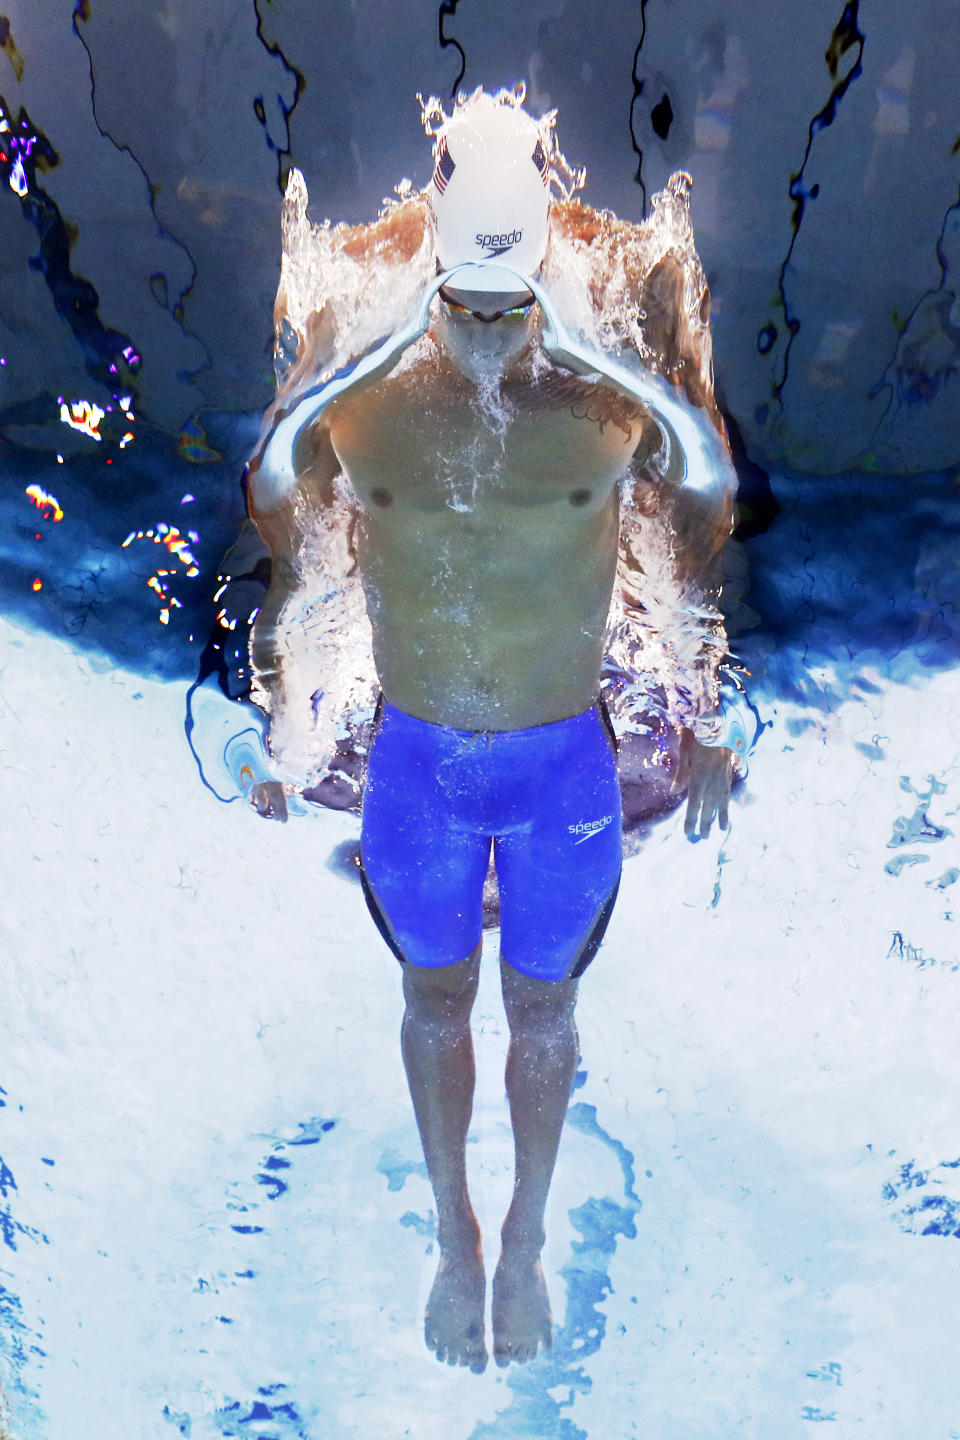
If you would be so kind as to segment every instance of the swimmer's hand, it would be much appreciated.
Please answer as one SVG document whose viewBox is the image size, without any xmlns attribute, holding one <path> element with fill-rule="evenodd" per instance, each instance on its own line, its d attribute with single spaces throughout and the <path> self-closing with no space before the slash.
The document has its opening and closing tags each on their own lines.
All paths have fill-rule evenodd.
<svg viewBox="0 0 960 1440">
<path fill-rule="evenodd" d="M 684 823 L 684 833 L 692 842 L 708 836 L 715 818 L 721 830 L 728 829 L 728 809 L 732 778 L 733 752 L 725 747 L 711 747 L 701 744 L 690 731 L 684 730 L 681 737 L 679 762 L 674 783 L 676 789 L 687 789 L 687 806 Z"/>
<path fill-rule="evenodd" d="M 288 818 L 288 812 L 283 784 L 278 781 L 271 780 L 254 783 L 250 794 L 250 803 L 263 818 L 274 819 L 285 823 Z"/>
</svg>

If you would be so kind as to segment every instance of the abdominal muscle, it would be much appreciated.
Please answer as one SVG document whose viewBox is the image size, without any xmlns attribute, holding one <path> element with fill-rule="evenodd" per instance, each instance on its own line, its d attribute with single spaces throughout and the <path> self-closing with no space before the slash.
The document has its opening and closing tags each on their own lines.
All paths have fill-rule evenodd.
<svg viewBox="0 0 960 1440">
<path fill-rule="evenodd" d="M 530 506 L 491 499 L 466 515 L 447 509 L 396 508 L 389 516 L 368 515 L 362 530 L 359 558 L 373 634 L 374 656 L 383 692 L 393 705 L 420 718 L 460 729 L 507 730 L 552 722 L 584 711 L 596 700 L 604 648 L 604 635 L 617 560 L 618 496 L 614 487 L 587 510 L 574 511 L 565 497 Z"/>
</svg>

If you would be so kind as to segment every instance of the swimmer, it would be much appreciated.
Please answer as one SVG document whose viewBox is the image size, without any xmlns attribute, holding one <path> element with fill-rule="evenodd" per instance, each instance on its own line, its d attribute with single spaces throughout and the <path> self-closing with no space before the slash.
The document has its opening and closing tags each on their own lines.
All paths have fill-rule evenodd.
<svg viewBox="0 0 960 1440">
<path fill-rule="evenodd" d="M 615 902 L 621 869 L 621 802 L 614 735 L 599 695 L 605 636 L 618 559 L 622 482 L 645 469 L 679 404 L 661 381 L 659 422 L 623 385 L 593 375 L 551 325 L 538 278 L 553 224 L 577 225 L 587 244 L 603 218 L 581 206 L 559 218 L 548 188 L 552 120 L 536 121 L 513 96 L 477 93 L 458 107 L 438 136 L 429 195 L 346 235 L 353 252 L 406 263 L 433 233 L 437 273 L 425 343 L 399 368 L 400 348 L 389 348 L 332 396 L 312 380 L 310 350 L 298 356 L 297 374 L 265 419 L 264 438 L 248 469 L 249 510 L 273 556 L 273 580 L 252 637 L 252 659 L 276 724 L 285 684 L 272 636 L 299 573 L 298 554 L 309 541 L 305 516 L 331 509 L 341 474 L 356 493 L 359 521 L 351 540 L 361 572 L 381 693 L 364 794 L 361 845 L 363 887 L 371 915 L 403 969 L 402 1055 L 436 1205 L 439 1265 L 426 1310 L 425 1340 L 440 1361 L 481 1371 L 487 1363 L 484 1266 L 479 1225 L 468 1193 L 464 1152 L 475 1090 L 470 1017 L 478 984 L 484 883 L 492 850 L 500 891 L 502 992 L 510 1033 L 506 1086 L 515 1144 L 515 1180 L 492 1286 L 492 1354 L 499 1365 L 528 1361 L 552 1344 L 551 1308 L 541 1263 L 546 1204 L 579 1053 L 574 1011 L 580 979 L 598 950 Z M 733 752 L 722 743 L 702 743 L 692 722 L 682 741 L 688 833 L 725 825 Z M 727 509 L 717 525 L 691 521 L 686 561 L 707 571 L 730 529 Z M 706 444 L 727 452 L 716 414 L 695 396 Z M 722 653 L 713 638 L 696 663 L 716 666 Z"/>
</svg>

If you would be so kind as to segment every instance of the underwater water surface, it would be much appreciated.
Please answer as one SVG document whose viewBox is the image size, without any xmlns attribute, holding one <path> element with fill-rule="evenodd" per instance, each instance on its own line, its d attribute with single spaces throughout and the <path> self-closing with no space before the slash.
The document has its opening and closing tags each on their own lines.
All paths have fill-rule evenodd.
<svg viewBox="0 0 960 1440">
<path fill-rule="evenodd" d="M 565 4 L 536 5 L 514 22 L 504 6 L 413 5 L 402 26 L 382 8 L 331 7 L 322 39 L 307 40 L 303 6 L 213 7 L 201 31 L 177 4 L 150 19 L 93 1 L 70 16 L 50 4 L 0 17 L 9 137 L 0 220 L 9 239 L 0 287 L 0 757 L 4 898 L 0 913 L 0 1434 L 13 1440 L 409 1437 L 413 1440 L 765 1440 L 825 1434 L 885 1440 L 958 1440 L 960 1404 L 953 1354 L 960 1311 L 960 1128 L 957 1124 L 960 490 L 955 368 L 956 118 L 929 45 L 886 7 L 816 5 L 807 50 L 783 19 L 719 7 L 612 6 L 600 25 Z M 333 216 L 368 217 L 405 168 L 419 184 L 414 90 L 449 92 L 463 58 L 468 84 L 527 77 L 592 175 L 591 200 L 623 210 L 682 163 L 694 173 L 694 221 L 715 299 L 717 376 L 736 442 L 745 584 L 735 639 L 764 728 L 725 832 L 691 846 L 677 812 L 646 828 L 628 862 L 607 939 L 580 986 L 581 1059 L 550 1200 L 545 1264 L 556 1326 L 552 1354 L 480 1376 L 439 1366 L 422 1344 L 423 1311 L 436 1263 L 435 1214 L 399 1056 L 400 971 L 369 921 L 356 875 L 357 817 L 306 804 L 284 826 L 263 821 L 231 783 L 225 747 L 257 718 L 242 701 L 246 638 L 265 584 L 262 555 L 245 530 L 241 473 L 270 395 L 270 314 L 279 263 L 280 172 L 295 158 Z M 474 1020 L 479 1078 L 468 1165 L 489 1256 L 511 1192 L 513 1152 L 502 1082 L 507 1035 L 489 933 Z M 904 165 L 925 198 L 888 222 L 901 269 L 863 238 L 882 176 Z M 379 146 L 371 97 L 390 57 L 395 71 L 380 97 L 393 148 Z M 124 54 L 153 56 L 139 112 Z M 939 166 L 917 163 L 920 132 Z M 764 153 L 747 139 L 768 116 Z"/>
</svg>

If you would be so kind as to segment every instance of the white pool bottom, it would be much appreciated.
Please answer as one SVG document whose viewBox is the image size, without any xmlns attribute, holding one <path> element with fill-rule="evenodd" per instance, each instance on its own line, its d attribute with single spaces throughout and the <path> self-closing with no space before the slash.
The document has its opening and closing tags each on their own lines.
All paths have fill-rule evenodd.
<svg viewBox="0 0 960 1440">
<path fill-rule="evenodd" d="M 324 1440 L 484 1440 L 514 1435 L 599 1440 L 789 1440 L 826 1421 L 835 1440 L 947 1440 L 960 1434 L 955 1358 L 960 1240 L 920 1231 L 960 1196 L 960 1129 L 956 1117 L 960 956 L 952 910 L 960 888 L 930 885 L 959 862 L 955 835 L 888 849 L 896 819 L 913 815 L 933 773 L 947 788 L 926 807 L 933 824 L 956 830 L 960 691 L 955 675 L 881 689 L 795 736 L 786 725 L 801 712 L 765 702 L 772 722 L 724 839 L 688 845 L 675 815 L 628 864 L 608 939 L 582 984 L 579 1014 L 585 1079 L 564 1137 L 549 1213 L 548 1277 L 560 1335 L 551 1361 L 477 1376 L 440 1367 L 421 1343 L 422 1308 L 433 1272 L 431 1206 L 399 1057 L 400 971 L 368 920 L 359 889 L 325 867 L 332 848 L 357 834 L 353 818 L 324 813 L 281 826 L 215 800 L 201 788 L 182 735 L 183 690 L 93 663 L 57 640 L 0 623 L 0 792 L 4 878 L 0 1149 L 17 1187 L 5 1186 L 16 1250 L 0 1245 L 0 1282 L 20 1300 L 19 1323 L 6 1323 L 8 1426 L 16 1440 L 322 1436 Z M 471 1160 L 490 1267 L 513 1176 L 502 1080 L 505 1039 L 492 942 L 477 1011 L 479 1079 Z M 890 875 L 884 865 L 906 852 L 927 858 Z M 275 1199 L 258 1174 L 290 1186 Z M 632 1154 L 636 1202 L 624 1178 Z"/>
</svg>

